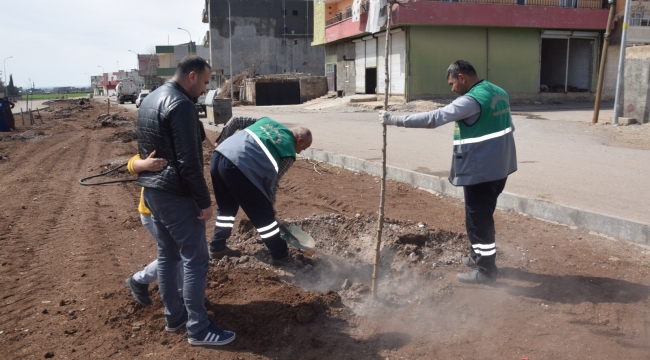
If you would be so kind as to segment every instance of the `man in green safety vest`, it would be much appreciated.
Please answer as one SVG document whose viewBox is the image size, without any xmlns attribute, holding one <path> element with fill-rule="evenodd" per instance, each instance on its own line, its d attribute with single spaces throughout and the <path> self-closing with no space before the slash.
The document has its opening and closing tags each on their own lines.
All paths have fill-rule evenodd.
<svg viewBox="0 0 650 360">
<path fill-rule="evenodd" d="M 240 206 L 254 225 L 271 254 L 271 264 L 279 266 L 288 265 L 293 262 L 286 243 L 280 236 L 279 225 L 276 220 L 274 207 L 276 192 L 281 178 L 288 170 L 295 160 L 296 154 L 308 148 L 312 142 L 312 136 L 310 130 L 306 128 L 289 129 L 266 116 L 260 119 L 245 117 L 233 117 L 225 126 L 217 141 L 217 146 L 211 158 L 210 169 L 214 192 L 218 207 L 214 235 L 209 245 L 210 257 L 216 259 L 226 256 L 236 256 L 238 252 L 227 247 L 226 241 L 231 234 L 237 212 Z"/>
<path fill-rule="evenodd" d="M 494 283 L 497 278 L 495 232 L 493 214 L 496 207 L 498 197 L 504 189 L 508 175 L 517 170 L 516 149 L 513 135 L 514 129 L 510 112 L 509 96 L 503 89 L 485 80 L 479 79 L 473 66 L 468 61 L 458 60 L 451 64 L 447 71 L 447 81 L 453 91 L 460 96 L 447 106 L 430 112 L 400 116 L 393 115 L 387 112 L 380 113 L 380 122 L 385 125 L 420 128 L 434 128 L 451 122 L 455 123 L 453 146 L 453 154 L 449 180 L 454 186 L 463 186 L 465 203 L 466 230 L 470 241 L 469 256 L 461 259 L 462 263 L 473 269 L 469 272 L 456 275 L 459 281 L 467 283 Z"/>
</svg>

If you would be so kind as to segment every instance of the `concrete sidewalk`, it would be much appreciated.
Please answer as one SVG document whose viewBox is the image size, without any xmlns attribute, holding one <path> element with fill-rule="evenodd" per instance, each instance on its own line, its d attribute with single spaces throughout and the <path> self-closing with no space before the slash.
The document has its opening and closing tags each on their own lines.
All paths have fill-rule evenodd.
<svg viewBox="0 0 650 360">
<path fill-rule="evenodd" d="M 593 126 L 589 125 L 592 112 L 583 105 L 581 110 L 540 110 L 528 111 L 523 115 L 513 115 L 518 156 L 518 171 L 510 176 L 505 190 L 508 194 L 501 197 L 500 206 L 531 215 L 650 246 L 650 190 L 646 184 L 650 176 L 650 150 L 643 150 L 604 145 L 602 138 L 595 136 Z M 233 109 L 234 115 L 269 116 L 291 127 L 306 126 L 314 133 L 314 143 L 306 156 L 378 175 L 381 159 L 382 131 L 376 112 L 346 107 L 330 107 L 318 110 L 309 110 L 295 106 L 278 107 L 237 107 Z M 438 129 L 411 129 L 388 127 L 387 163 L 390 168 L 389 177 L 453 196 L 461 196 L 461 191 L 447 182 L 451 158 L 453 125 L 449 124 Z M 601 110 L 601 116 L 611 116 L 611 109 Z M 319 108 L 310 103 L 310 109 Z"/>
</svg>

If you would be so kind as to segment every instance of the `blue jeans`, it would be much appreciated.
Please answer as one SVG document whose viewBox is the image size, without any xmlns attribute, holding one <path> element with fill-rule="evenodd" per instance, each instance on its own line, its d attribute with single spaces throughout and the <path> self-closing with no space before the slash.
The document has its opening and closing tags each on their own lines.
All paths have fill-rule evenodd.
<svg viewBox="0 0 650 360">
<path fill-rule="evenodd" d="M 140 284 L 150 284 L 158 280 L 158 260 L 156 259 L 150 263 L 142 270 L 135 273 L 132 277 L 134 281 Z M 151 216 L 140 214 L 141 222 L 149 234 L 155 239 L 155 230 Z M 183 276 L 183 262 L 179 257 L 178 266 L 177 285 L 182 296 Z"/>
<path fill-rule="evenodd" d="M 209 259 L 206 238 L 206 222 L 196 218 L 200 215 L 200 209 L 192 197 L 178 196 L 159 190 L 151 188 L 145 188 L 144 195 L 145 204 L 152 212 L 153 227 L 155 232 L 154 237 L 158 244 L 158 279 L 161 298 L 165 308 L 164 312 L 167 324 L 178 324 L 183 316 L 183 303 L 179 294 L 176 281 L 178 257 L 183 261 L 184 274 L 183 296 L 188 313 L 187 331 L 189 335 L 197 334 L 208 327 L 210 323 L 204 303 L 205 299 L 206 279 L 209 266 Z"/>
</svg>

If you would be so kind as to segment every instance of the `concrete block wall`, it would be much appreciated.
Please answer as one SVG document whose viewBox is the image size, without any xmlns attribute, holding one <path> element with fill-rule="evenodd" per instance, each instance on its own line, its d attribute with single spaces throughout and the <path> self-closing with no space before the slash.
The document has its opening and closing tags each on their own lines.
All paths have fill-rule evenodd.
<svg viewBox="0 0 650 360">
<path fill-rule="evenodd" d="M 325 46 L 325 64 L 336 64 L 336 91 L 342 91 L 346 94 L 354 94 L 355 90 L 355 67 L 354 62 L 356 50 L 354 44 L 351 42 L 341 42 L 343 43 L 329 44 Z M 346 80 L 346 66 L 347 66 L 348 77 Z"/>
<path fill-rule="evenodd" d="M 320 97 L 327 94 L 328 90 L 327 83 L 327 78 L 324 76 L 318 76 L 316 77 L 308 77 L 300 79 L 300 87 L 301 103 Z"/>
<path fill-rule="evenodd" d="M 608 48 L 607 60 L 606 61 L 603 85 L 603 89 L 602 100 L 613 100 L 615 96 L 615 90 L 617 77 L 620 49 L 620 45 L 610 45 Z"/>
<path fill-rule="evenodd" d="M 650 109 L 650 46 L 646 45 L 626 48 L 626 52 L 622 114 L 619 115 L 630 118 L 634 118 L 640 123 L 646 123 L 649 121 Z"/>
<path fill-rule="evenodd" d="M 260 64 L 256 72 L 263 75 L 296 72 L 324 75 L 324 48 L 311 45 L 313 22 L 313 3 L 295 0 L 245 0 L 232 2 L 231 17 L 229 15 L 228 2 L 220 0 L 209 0 L 210 17 L 209 22 L 211 63 L 214 70 L 223 70 L 225 75 L 230 76 L 230 46 L 232 46 L 232 60 L 233 74 L 237 74 L 244 70 L 247 62 Z M 282 13 L 283 7 L 286 11 L 286 17 Z"/>
</svg>

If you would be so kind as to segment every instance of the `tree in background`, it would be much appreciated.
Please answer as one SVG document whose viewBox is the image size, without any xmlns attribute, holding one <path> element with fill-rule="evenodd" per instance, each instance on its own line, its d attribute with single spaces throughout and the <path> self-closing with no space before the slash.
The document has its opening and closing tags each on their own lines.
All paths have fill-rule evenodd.
<svg viewBox="0 0 650 360">
<path fill-rule="evenodd" d="M 18 90 L 14 85 L 13 79 L 13 75 L 11 73 L 9 83 L 7 87 L 7 91 L 8 95 L 18 95 Z"/>
<path fill-rule="evenodd" d="M 6 89 L 4 84 L 1 78 L 0 81 L 0 93 L 6 93 Z"/>
<path fill-rule="evenodd" d="M 241 72 L 246 72 L 251 77 L 257 74 L 257 72 L 261 66 L 269 60 L 270 54 L 263 52 L 253 52 L 240 55 L 240 63 L 243 68 Z"/>
</svg>

